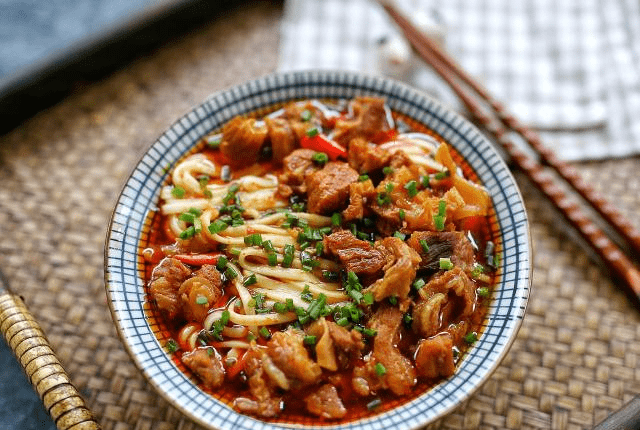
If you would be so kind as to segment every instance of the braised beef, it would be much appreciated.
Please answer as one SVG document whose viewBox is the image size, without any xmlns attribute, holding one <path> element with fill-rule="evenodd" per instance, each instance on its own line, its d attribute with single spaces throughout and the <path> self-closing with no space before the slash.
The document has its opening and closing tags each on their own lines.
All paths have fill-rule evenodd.
<svg viewBox="0 0 640 430">
<path fill-rule="evenodd" d="M 368 205 L 375 200 L 376 194 L 371 180 L 366 180 L 353 183 L 350 184 L 349 189 L 349 205 L 342 213 L 344 223 L 345 222 L 356 220 L 362 220 L 368 211 Z"/>
<path fill-rule="evenodd" d="M 389 306 L 385 306 L 378 309 L 371 318 L 367 326 L 377 332 L 374 338 L 373 345 L 373 357 L 377 363 L 381 363 L 385 368 L 384 380 L 386 387 L 397 395 L 408 394 L 416 382 L 416 372 L 411 360 L 403 355 L 396 346 L 399 339 L 399 330 L 401 326 L 403 317 L 403 312 L 397 307 Z"/>
<path fill-rule="evenodd" d="M 167 318 L 173 319 L 182 314 L 182 305 L 179 299 L 178 291 L 182 283 L 191 273 L 190 269 L 180 261 L 174 258 L 165 258 L 154 269 L 149 284 L 149 291 L 152 298 L 156 303 L 159 309 L 166 314 Z"/>
<path fill-rule="evenodd" d="M 308 195 L 308 211 L 317 214 L 330 214 L 336 211 L 340 211 L 346 207 L 349 197 L 349 192 L 350 184 L 357 182 L 359 174 L 345 163 L 341 162 L 328 162 L 321 170 L 317 171 L 306 177 L 306 184 Z"/>
<path fill-rule="evenodd" d="M 362 174 L 369 174 L 380 170 L 389 163 L 391 156 L 388 151 L 385 150 L 374 144 L 368 142 L 362 138 L 356 138 L 351 140 L 348 155 L 348 161 L 350 166 Z"/>
<path fill-rule="evenodd" d="M 273 361 L 274 364 L 286 374 L 288 378 L 299 385 L 312 384 L 318 382 L 321 375 L 322 371 L 319 365 L 311 359 L 303 343 L 303 332 L 290 329 L 286 331 L 274 333 L 272 337 L 267 344 L 266 352 Z"/>
<path fill-rule="evenodd" d="M 330 419 L 335 419 L 344 417 L 347 412 L 335 386 L 330 384 L 325 384 L 313 393 L 309 395 L 305 398 L 305 403 L 308 411 L 313 414 L 320 417 Z"/>
<path fill-rule="evenodd" d="M 202 322 L 205 318 L 208 312 L 220 298 L 222 294 L 219 281 L 217 286 L 212 284 L 208 279 L 200 276 L 194 276 L 185 280 L 181 285 L 178 292 L 182 305 L 185 318 L 190 321 Z"/>
<path fill-rule="evenodd" d="M 385 140 L 383 136 L 390 130 L 390 126 L 388 122 L 383 99 L 367 97 L 358 97 L 351 104 L 353 115 L 353 119 L 341 119 L 336 122 L 334 140 L 344 147 L 348 147 L 352 139 L 359 137 L 378 143 Z"/>
<path fill-rule="evenodd" d="M 421 256 L 422 260 L 419 267 L 423 269 L 435 271 L 440 269 L 440 258 L 451 258 L 451 262 L 455 265 L 468 269 L 472 268 L 475 260 L 475 256 L 473 246 L 463 232 L 444 232 L 418 231 L 413 233 L 407 242 Z M 421 242 L 425 240 L 428 249 L 426 252 Z"/>
<path fill-rule="evenodd" d="M 415 355 L 415 362 L 417 374 L 422 377 L 431 378 L 448 377 L 454 374 L 455 366 L 453 352 L 453 344 L 451 335 L 447 333 L 443 333 L 434 337 L 428 339 L 424 339 L 419 342 Z"/>
<path fill-rule="evenodd" d="M 234 407 L 243 412 L 252 414 L 263 417 L 276 417 L 282 410 L 282 400 L 274 394 L 273 389 L 269 383 L 269 379 L 263 368 L 262 357 L 266 355 L 260 347 L 254 346 L 246 352 L 245 363 L 245 371 L 248 378 L 249 390 L 253 398 L 239 397 L 234 400 Z"/>
<path fill-rule="evenodd" d="M 383 254 L 388 259 L 383 268 L 384 272 L 384 276 L 365 289 L 365 292 L 371 292 L 376 302 L 392 296 L 401 299 L 407 298 L 416 274 L 416 270 L 421 259 L 417 253 L 400 239 L 396 237 L 387 237 L 375 243 L 375 248 Z"/>
<path fill-rule="evenodd" d="M 272 149 L 272 159 L 278 164 L 282 163 L 285 157 L 298 147 L 298 139 L 288 120 L 281 118 L 267 118 L 265 120 Z"/>
<path fill-rule="evenodd" d="M 369 242 L 358 239 L 348 230 L 341 230 L 324 237 L 323 241 L 325 250 L 331 255 L 337 256 L 347 271 L 351 271 L 359 275 L 374 275 L 380 272 L 386 263 L 385 255 L 379 250 L 374 248 Z"/>
<path fill-rule="evenodd" d="M 298 194 L 304 194 L 308 191 L 304 180 L 308 176 L 321 168 L 313 162 L 313 157 L 316 152 L 310 149 L 296 149 L 283 159 L 283 172 L 279 177 L 279 191 L 283 196 L 287 197 L 294 192 Z"/>
<path fill-rule="evenodd" d="M 224 367 L 219 354 L 212 346 L 205 348 L 199 348 L 183 354 L 181 359 L 183 363 L 199 377 L 207 388 L 212 389 L 221 386 L 224 381 L 225 375 Z"/>
<path fill-rule="evenodd" d="M 220 150 L 234 167 L 244 167 L 252 165 L 258 160 L 261 149 L 268 135 L 268 131 L 266 126 L 252 118 L 235 117 L 224 126 L 222 141 L 220 146 Z"/>
</svg>

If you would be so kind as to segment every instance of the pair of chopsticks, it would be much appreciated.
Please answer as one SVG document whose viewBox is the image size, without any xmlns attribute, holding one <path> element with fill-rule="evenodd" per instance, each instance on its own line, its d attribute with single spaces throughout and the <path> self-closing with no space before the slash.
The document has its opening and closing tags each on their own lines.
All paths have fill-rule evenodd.
<svg viewBox="0 0 640 430">
<path fill-rule="evenodd" d="M 414 26 L 412 22 L 401 13 L 392 0 L 377 0 L 402 31 L 420 57 L 436 71 L 449 85 L 463 103 L 470 114 L 501 146 L 510 158 L 511 163 L 526 175 L 554 205 L 568 222 L 575 227 L 580 235 L 602 259 L 606 265 L 625 285 L 625 291 L 630 297 L 634 305 L 640 309 L 640 273 L 629 257 L 636 259 L 640 258 L 640 234 L 613 205 L 597 194 L 594 189 L 582 180 L 576 170 L 556 157 L 553 151 L 543 145 L 537 133 L 527 128 L 508 112 L 505 107 L 491 96 L 485 88 L 471 77 L 434 41 Z M 629 252 L 629 256 L 600 228 L 586 214 L 579 204 L 570 200 L 563 190 L 556 184 L 553 176 L 546 174 L 544 167 L 549 167 L 575 191 L 581 196 L 586 204 L 599 215 L 606 224 L 619 235 Z M 515 132 L 528 144 L 539 160 L 534 159 L 518 149 L 508 135 Z"/>
</svg>

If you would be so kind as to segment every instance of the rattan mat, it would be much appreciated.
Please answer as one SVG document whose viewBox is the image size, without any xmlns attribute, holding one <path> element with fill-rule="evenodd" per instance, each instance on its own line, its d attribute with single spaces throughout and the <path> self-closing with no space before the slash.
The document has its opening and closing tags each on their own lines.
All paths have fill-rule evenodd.
<svg viewBox="0 0 640 430">
<path fill-rule="evenodd" d="M 103 277 L 103 247 L 110 214 L 121 186 L 145 148 L 180 115 L 215 91 L 275 70 L 281 5 L 261 2 L 233 11 L 176 42 L 163 47 L 103 81 L 77 89 L 72 96 L 0 139 L 0 264 L 11 283 L 40 322 L 59 358 L 104 429 L 193 429 L 199 427 L 163 400 L 141 376 L 118 339 L 106 302 Z M 534 251 L 533 287 L 527 316 L 511 351 L 493 376 L 474 396 L 433 428 L 540 428 L 573 429 L 591 427 L 640 392 L 640 314 L 630 306 L 605 273 L 569 235 L 536 190 L 519 177 L 530 216 Z M 636 226 L 640 226 L 640 158 L 577 165 L 591 183 L 615 202 Z"/>
</svg>

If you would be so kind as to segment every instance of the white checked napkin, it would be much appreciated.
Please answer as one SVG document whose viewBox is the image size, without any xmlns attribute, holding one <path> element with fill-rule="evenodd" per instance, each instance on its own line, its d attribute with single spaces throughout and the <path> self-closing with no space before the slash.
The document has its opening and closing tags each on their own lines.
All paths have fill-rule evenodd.
<svg viewBox="0 0 640 430">
<path fill-rule="evenodd" d="M 426 0 L 397 0 L 397 4 L 411 17 L 421 13 L 438 14 L 446 31 L 445 46 L 467 71 L 477 78 L 523 122 L 539 130 L 545 142 L 553 147 L 562 159 L 573 160 L 618 157 L 640 153 L 640 6 L 636 0 L 531 0 L 523 1 L 501 0 L 452 0 L 445 2 Z M 316 68 L 335 68 L 383 74 L 387 71 L 380 65 L 380 40 L 385 37 L 399 38 L 399 32 L 374 0 L 287 0 L 282 28 L 280 67 L 282 71 Z M 457 98 L 429 68 L 421 64 L 414 73 L 402 76 L 407 82 L 425 90 L 456 109 L 461 109 Z"/>
</svg>

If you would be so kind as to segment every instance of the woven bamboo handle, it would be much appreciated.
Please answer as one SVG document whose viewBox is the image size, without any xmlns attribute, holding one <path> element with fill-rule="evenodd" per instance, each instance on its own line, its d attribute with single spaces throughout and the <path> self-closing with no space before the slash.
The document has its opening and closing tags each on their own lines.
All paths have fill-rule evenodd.
<svg viewBox="0 0 640 430">
<path fill-rule="evenodd" d="M 0 331 L 13 351 L 59 430 L 95 430 L 100 428 L 77 390 L 70 381 L 69 377 L 51 348 L 43 332 L 20 298 L 6 291 L 0 282 Z"/>
</svg>

